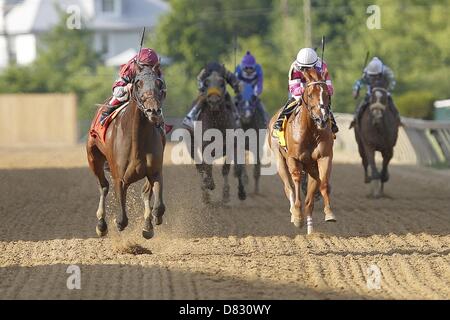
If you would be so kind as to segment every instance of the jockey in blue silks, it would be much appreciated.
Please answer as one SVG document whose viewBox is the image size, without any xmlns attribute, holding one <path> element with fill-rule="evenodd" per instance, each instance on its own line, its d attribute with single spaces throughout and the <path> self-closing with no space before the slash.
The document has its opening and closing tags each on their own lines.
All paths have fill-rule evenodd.
<svg viewBox="0 0 450 320">
<path fill-rule="evenodd" d="M 247 83 L 251 84 L 254 90 L 254 99 L 259 99 L 259 98 L 263 91 L 263 83 L 264 79 L 263 72 L 261 65 L 256 63 L 255 57 L 248 51 L 241 61 L 241 64 L 236 67 L 235 75 L 238 80 Z M 266 124 L 268 119 L 267 114 L 261 101 L 258 101 L 257 105 L 257 109 L 264 118 Z M 241 99 L 238 95 L 237 100 Z"/>
</svg>

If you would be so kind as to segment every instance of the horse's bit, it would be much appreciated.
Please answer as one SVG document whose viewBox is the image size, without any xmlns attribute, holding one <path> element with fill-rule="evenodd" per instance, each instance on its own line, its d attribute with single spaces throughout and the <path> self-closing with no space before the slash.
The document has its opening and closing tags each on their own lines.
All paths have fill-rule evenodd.
<svg viewBox="0 0 450 320">
<path fill-rule="evenodd" d="M 142 101 L 140 99 L 137 94 L 137 90 L 135 90 L 136 81 L 133 81 L 132 94 L 132 99 L 136 102 L 138 109 L 146 115 L 147 115 L 147 110 L 144 105 Z M 162 92 L 166 91 L 166 86 L 165 81 L 161 78 L 157 77 L 159 78 L 155 79 L 161 81 L 162 85 L 161 93 Z M 159 116 L 162 112 L 161 109 L 158 109 L 157 113 Z"/>
</svg>

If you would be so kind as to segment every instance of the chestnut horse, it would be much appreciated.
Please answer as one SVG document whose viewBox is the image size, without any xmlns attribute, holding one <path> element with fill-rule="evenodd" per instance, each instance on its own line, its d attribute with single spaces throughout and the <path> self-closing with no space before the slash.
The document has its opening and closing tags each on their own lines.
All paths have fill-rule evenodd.
<svg viewBox="0 0 450 320">
<path fill-rule="evenodd" d="M 230 156 L 229 160 L 225 162 L 222 168 L 222 174 L 224 181 L 222 196 L 223 203 L 227 203 L 230 199 L 230 186 L 228 177 L 231 167 L 231 160 L 235 161 L 234 165 L 235 175 L 238 179 L 238 196 L 240 200 L 246 200 L 246 193 L 243 180 L 243 168 L 244 164 L 236 163 L 237 155 L 237 147 L 235 142 L 233 146 L 227 148 L 227 142 L 226 135 L 227 131 L 233 131 L 238 128 L 231 110 L 227 106 L 226 97 L 227 93 L 226 88 L 226 81 L 217 71 L 213 71 L 204 81 L 206 88 L 206 98 L 200 98 L 201 108 L 201 112 L 194 126 L 194 132 L 191 132 L 191 150 L 190 154 L 193 160 L 197 160 L 195 154 L 202 153 L 202 159 L 195 165 L 202 179 L 202 198 L 204 203 L 208 204 L 210 201 L 210 196 L 209 191 L 215 190 L 215 185 L 212 173 L 212 160 L 225 156 Z M 214 140 L 214 143 L 221 142 L 223 150 L 218 150 L 219 154 L 214 154 L 216 150 L 212 151 L 208 154 L 205 150 L 212 145 L 211 137 L 208 138 L 208 133 L 216 132 L 220 134 L 221 141 Z M 196 145 L 195 140 L 199 138 L 194 134 L 201 135 L 201 142 Z M 226 155 L 228 149 L 233 150 L 234 155 Z M 210 157 L 209 161 L 206 161 L 205 156 Z"/>
<path fill-rule="evenodd" d="M 165 206 L 163 200 L 163 156 L 165 145 L 165 135 L 159 127 L 162 115 L 162 102 L 165 97 L 165 84 L 149 66 L 138 66 L 137 74 L 133 82 L 130 103 L 124 110 L 120 112 L 107 129 L 105 143 L 97 137 L 90 136 L 87 142 L 87 157 L 91 169 L 98 179 L 100 187 L 100 198 L 97 213 L 98 223 L 96 229 L 98 236 L 105 236 L 107 232 L 107 225 L 105 219 L 105 199 L 108 193 L 109 185 L 108 181 L 105 177 L 104 168 L 105 160 L 109 164 L 112 180 L 121 209 L 121 213 L 116 215 L 115 222 L 119 231 L 123 231 L 128 226 L 128 219 L 126 211 L 126 197 L 128 186 L 146 177 L 146 182 L 142 191 L 145 208 L 144 219 L 143 237 L 147 239 L 152 238 L 154 234 L 151 216 L 154 218 L 153 222 L 157 225 L 162 224 L 162 217 L 165 211 Z M 153 192 L 155 194 L 154 203 L 151 210 L 150 203 Z"/>
<path fill-rule="evenodd" d="M 303 72 L 306 79 L 306 87 L 299 105 L 287 122 L 285 132 L 287 149 L 280 147 L 277 139 L 272 136 L 273 124 L 277 118 L 278 113 L 270 120 L 268 140 L 269 145 L 276 156 L 278 164 L 278 172 L 284 184 L 285 193 L 290 203 L 291 221 L 297 227 L 301 228 L 304 224 L 306 215 L 309 235 L 313 231 L 312 214 L 314 206 L 314 194 L 319 189 L 324 201 L 325 221 L 335 223 L 336 219 L 331 209 L 330 196 L 330 182 L 332 165 L 334 137 L 331 130 L 330 115 L 330 100 L 325 79 L 314 69 L 310 69 Z M 301 184 L 302 172 L 308 174 L 308 184 L 304 212 L 302 208 L 301 195 Z"/>
</svg>

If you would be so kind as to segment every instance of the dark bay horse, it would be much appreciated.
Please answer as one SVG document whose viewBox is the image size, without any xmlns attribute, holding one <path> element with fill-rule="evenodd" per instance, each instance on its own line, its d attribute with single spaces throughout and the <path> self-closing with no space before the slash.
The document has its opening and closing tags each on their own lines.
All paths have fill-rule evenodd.
<svg viewBox="0 0 450 320">
<path fill-rule="evenodd" d="M 375 184 L 371 195 L 377 198 L 383 195 L 383 186 L 389 179 L 388 165 L 393 156 L 393 150 L 398 137 L 399 123 L 396 115 L 391 109 L 389 105 L 390 101 L 388 90 L 374 83 L 371 92 L 369 100 L 369 106 L 365 110 L 355 125 L 355 135 L 365 174 L 365 183 L 369 183 L 373 181 Z M 381 152 L 383 159 L 381 174 L 378 170 L 375 161 L 375 151 Z M 369 165 L 371 170 L 370 176 L 368 170 Z"/>
<path fill-rule="evenodd" d="M 90 136 L 87 142 L 87 156 L 90 167 L 98 179 L 100 187 L 100 198 L 97 213 L 98 223 L 96 229 L 98 236 L 105 236 L 107 232 L 107 225 L 105 219 L 105 200 L 110 186 L 104 172 L 104 164 L 106 160 L 109 165 L 116 195 L 122 211 L 116 215 L 115 222 L 119 231 L 124 230 L 128 224 L 128 219 L 126 211 L 126 196 L 128 187 L 133 183 L 145 178 L 146 182 L 142 191 L 142 196 L 145 204 L 143 236 L 147 239 L 152 238 L 154 233 L 151 215 L 154 219 L 153 222 L 157 225 L 162 224 L 162 217 L 165 211 L 165 206 L 163 200 L 163 156 L 165 145 L 165 137 L 159 126 L 162 113 L 162 102 L 165 96 L 165 82 L 159 78 L 151 68 L 146 66 L 138 66 L 137 75 L 133 83 L 130 103 L 113 121 L 107 129 L 105 143 L 97 137 Z M 150 203 L 153 192 L 155 196 L 152 210 Z"/>
<path fill-rule="evenodd" d="M 253 174 L 255 182 L 254 190 L 257 195 L 259 192 L 259 182 L 261 174 L 261 155 L 264 145 L 264 137 L 260 137 L 259 131 L 265 129 L 267 124 L 265 119 L 265 115 L 259 112 L 258 104 L 262 103 L 259 99 L 255 97 L 253 93 L 254 91 L 252 85 L 248 83 L 242 83 L 242 99 L 238 103 L 238 109 L 240 114 L 241 126 L 244 131 L 253 130 L 255 134 L 253 141 L 246 140 L 245 147 L 246 150 L 252 153 L 255 160 L 254 170 Z M 248 180 L 247 175 L 244 165 L 244 180 Z"/>
<path fill-rule="evenodd" d="M 195 153 L 207 156 L 211 159 L 227 155 L 227 140 L 226 138 L 227 130 L 237 130 L 237 125 L 231 110 L 227 107 L 226 98 L 227 93 L 226 88 L 226 81 L 217 71 L 213 71 L 205 80 L 206 92 L 206 99 L 200 98 L 201 110 L 199 117 L 194 126 L 194 132 L 191 132 L 191 157 L 195 160 Z M 210 198 L 209 191 L 215 190 L 215 185 L 212 173 L 212 161 L 204 161 L 206 160 L 203 156 L 200 163 L 196 163 L 196 167 L 201 176 L 202 190 L 202 198 L 204 203 L 210 203 Z M 222 175 L 224 180 L 223 195 L 223 202 L 226 203 L 230 201 L 230 187 L 228 177 L 231 167 L 230 161 L 226 161 L 223 166 L 222 171 Z M 243 171 L 242 169 L 243 165 L 235 162 L 234 165 L 235 171 L 235 175 L 238 179 L 238 196 L 240 200 L 246 200 L 246 194 L 242 175 Z M 223 149 L 218 151 L 221 154 L 215 154 L 216 150 L 212 150 L 210 154 L 204 151 L 214 142 L 221 142 Z M 205 133 L 217 133 L 221 136 L 214 141 L 208 141 L 205 134 Z M 231 160 L 236 160 L 237 150 L 235 142 L 231 148 L 233 154 Z M 198 138 L 202 139 L 200 143 L 195 144 L 196 134 Z M 201 130 L 197 129 L 201 126 Z"/>
<path fill-rule="evenodd" d="M 330 113 L 330 99 L 325 81 L 315 69 L 310 69 L 304 72 L 307 83 L 301 100 L 301 104 L 287 122 L 285 133 L 287 150 L 279 146 L 278 140 L 272 136 L 273 124 L 277 118 L 277 114 L 270 120 L 268 142 L 277 159 L 278 165 L 278 172 L 284 184 L 285 193 L 290 202 L 291 221 L 297 227 L 302 227 L 307 216 L 308 234 L 313 233 L 312 216 L 315 192 L 319 189 L 324 202 L 325 221 L 335 223 L 336 219 L 331 209 L 330 194 L 330 182 L 332 166 L 334 137 L 331 130 Z M 301 193 L 301 182 L 302 170 L 308 174 L 308 181 L 307 194 L 305 200 L 305 211 L 302 210 Z"/>
</svg>

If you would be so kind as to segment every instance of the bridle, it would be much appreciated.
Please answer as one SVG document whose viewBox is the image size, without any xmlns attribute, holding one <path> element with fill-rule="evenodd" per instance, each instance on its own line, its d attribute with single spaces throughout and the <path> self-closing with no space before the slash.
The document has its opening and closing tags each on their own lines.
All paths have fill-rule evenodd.
<svg viewBox="0 0 450 320">
<path fill-rule="evenodd" d="M 138 91 L 136 87 L 137 82 L 137 78 L 136 76 L 132 83 L 131 98 L 131 99 L 135 101 L 138 108 L 142 113 L 147 116 L 148 111 L 149 110 L 145 108 L 144 104 L 141 100 L 138 95 Z M 162 84 L 162 87 L 161 92 L 166 91 L 166 86 L 165 82 L 162 78 L 158 77 L 155 80 L 155 82 L 159 80 Z M 162 112 L 161 109 L 158 109 L 157 113 L 159 116 Z M 162 101 L 158 101 L 159 104 Z"/>
<path fill-rule="evenodd" d="M 314 81 L 307 84 L 306 88 L 313 86 L 317 86 L 317 85 L 321 86 L 321 92 L 319 106 L 321 110 L 324 117 L 324 121 L 328 121 L 329 117 L 329 105 L 325 106 L 322 95 L 323 94 L 323 90 L 327 90 L 327 85 L 325 81 Z M 311 107 L 310 105 L 305 102 L 304 96 L 306 93 L 306 89 L 305 89 L 301 97 L 302 103 L 308 111 L 309 115 L 313 121 L 318 122 L 316 121 L 322 120 L 312 112 Z"/>
</svg>

